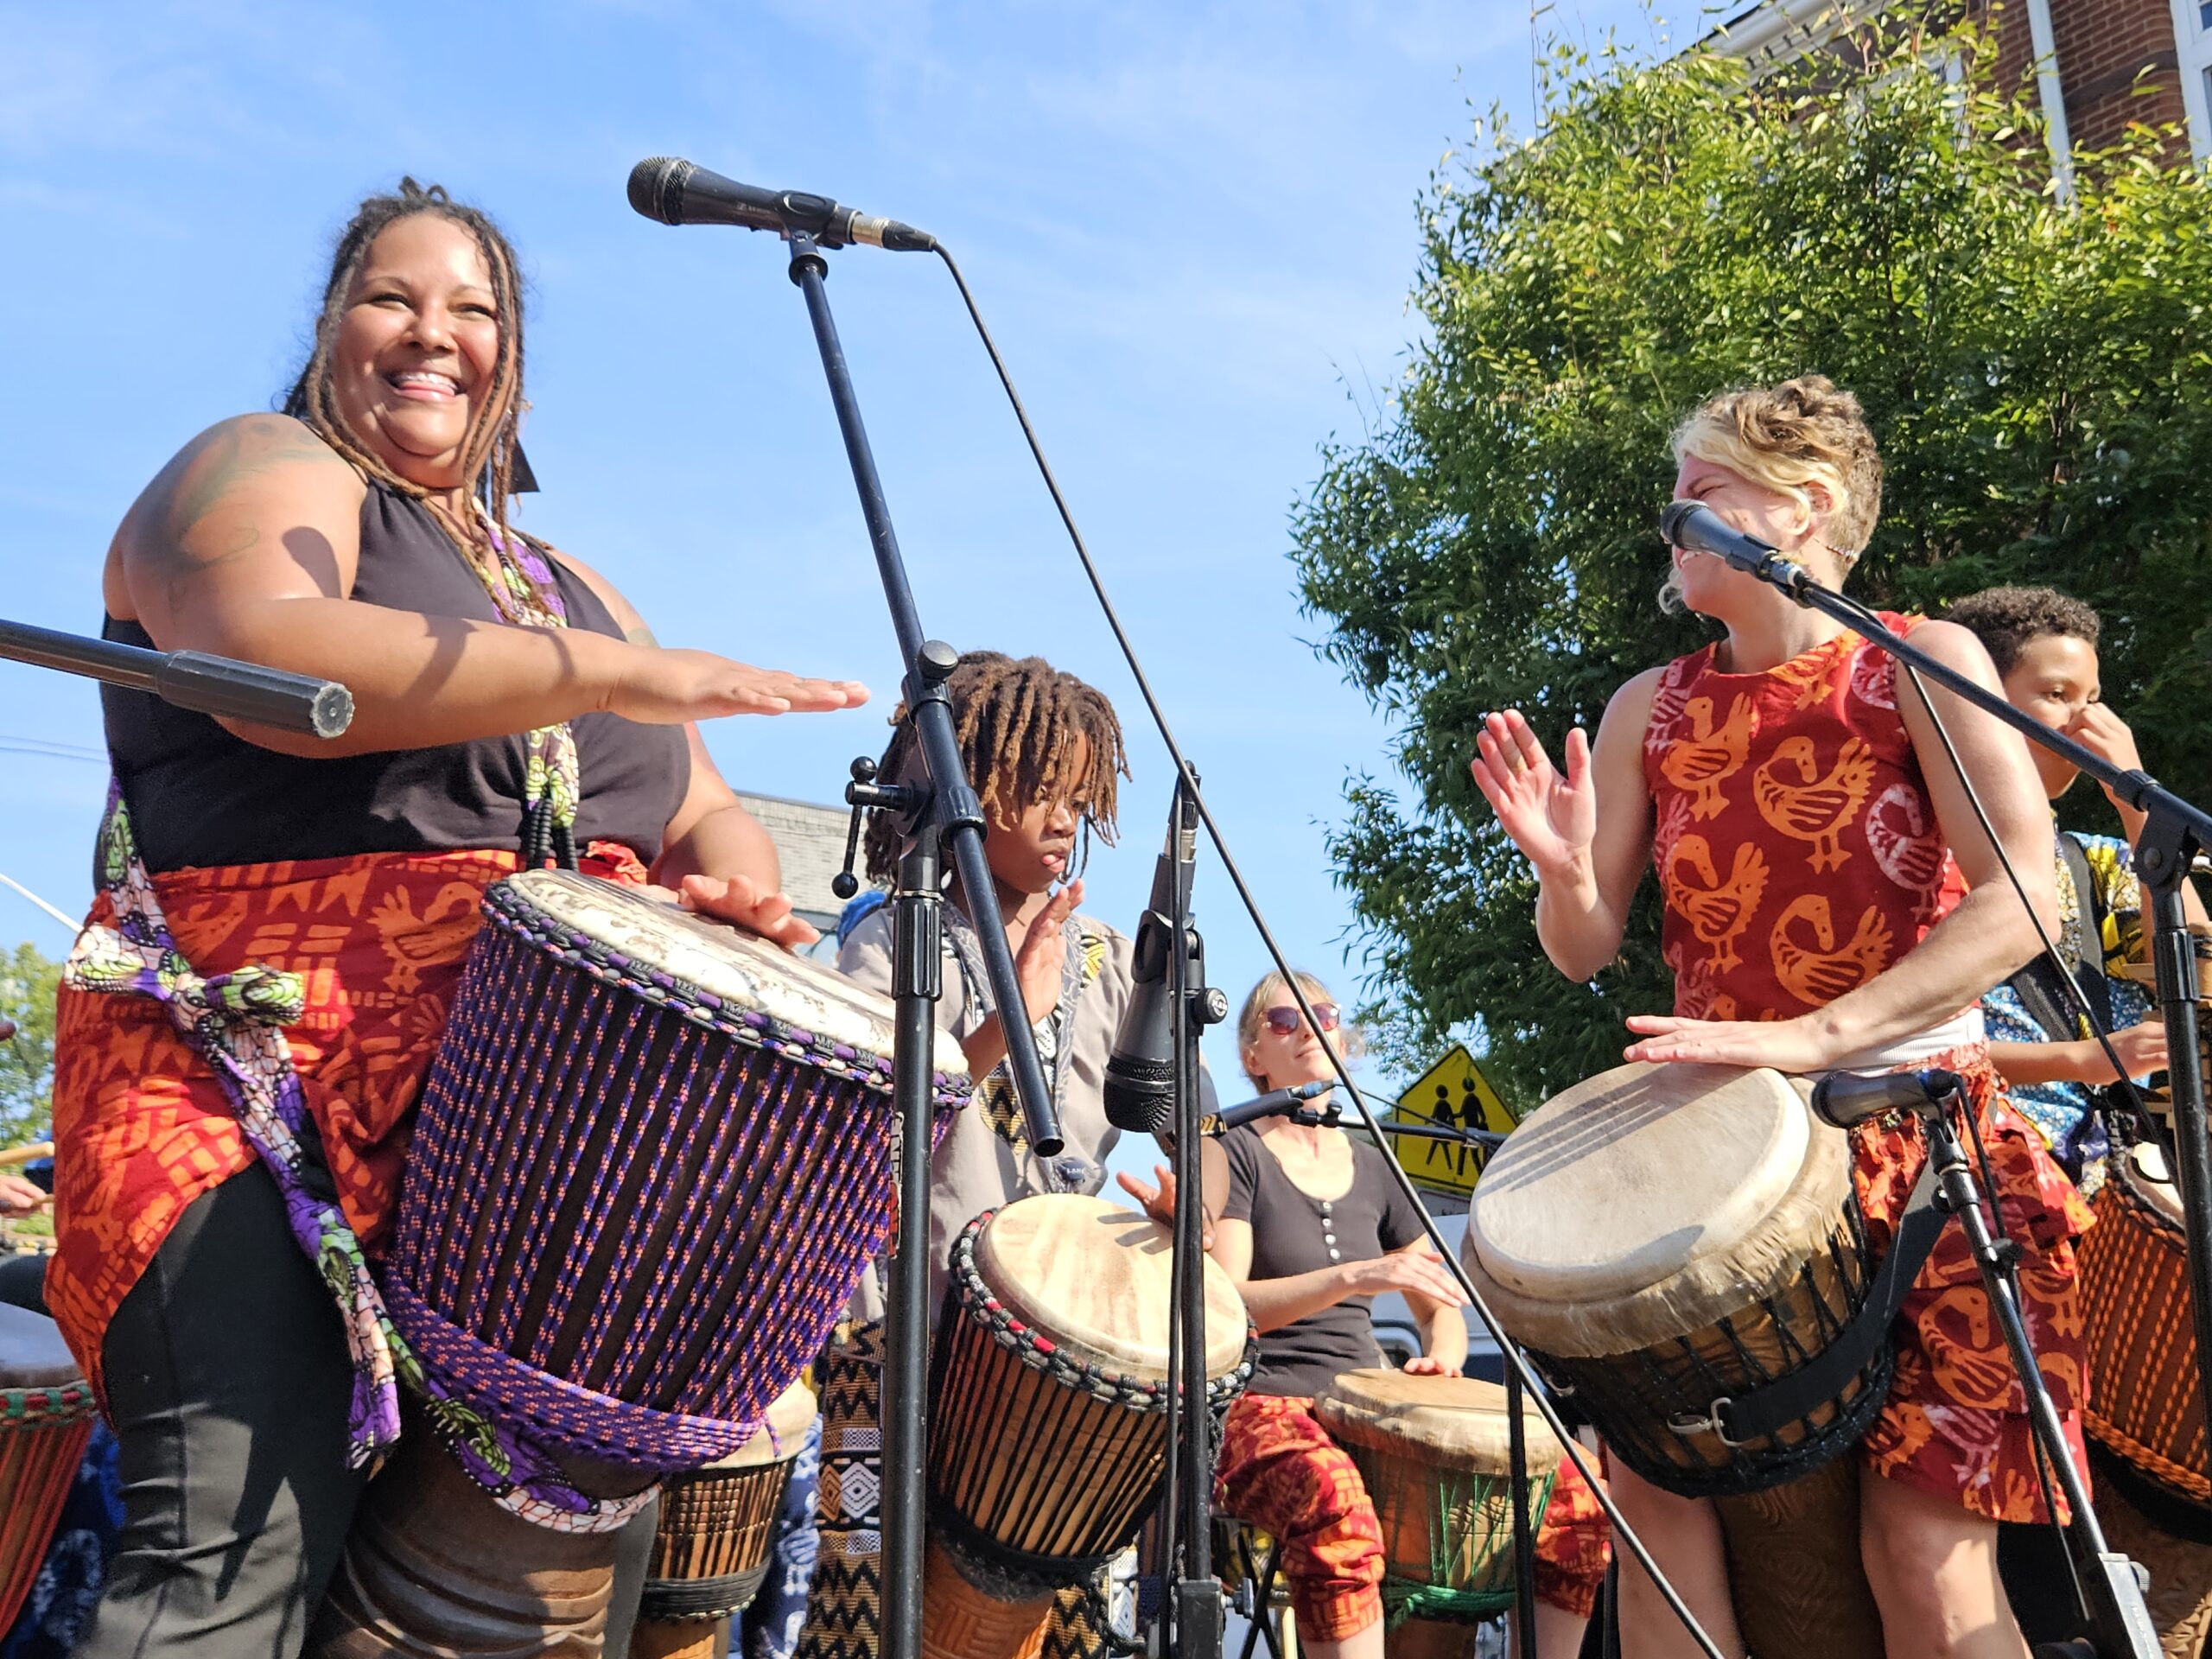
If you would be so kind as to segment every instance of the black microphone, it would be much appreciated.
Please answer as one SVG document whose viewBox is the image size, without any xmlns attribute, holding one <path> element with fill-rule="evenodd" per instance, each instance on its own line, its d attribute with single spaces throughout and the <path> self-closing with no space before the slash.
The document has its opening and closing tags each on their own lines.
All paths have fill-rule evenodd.
<svg viewBox="0 0 2212 1659">
<path fill-rule="evenodd" d="M 1814 582 L 1810 572 L 1767 543 L 1733 528 L 1702 502 L 1677 499 L 1663 509 L 1660 519 L 1662 536 L 1669 543 L 1688 550 L 1707 552 L 1790 594 Z"/>
<path fill-rule="evenodd" d="M 1199 1126 L 1201 1133 L 1217 1137 L 1233 1128 L 1268 1116 L 1294 1113 L 1304 1103 L 1327 1096 L 1336 1085 L 1332 1079 L 1274 1090 L 1247 1101 L 1201 1117 Z"/>
<path fill-rule="evenodd" d="M 1168 967 L 1170 950 L 1179 947 L 1171 912 L 1179 864 L 1186 892 L 1195 862 L 1197 826 L 1178 791 L 1176 819 L 1157 864 L 1149 900 L 1135 941 L 1131 995 L 1116 1032 L 1103 1077 L 1103 1106 L 1109 1124 L 1126 1132 L 1160 1134 L 1173 1132 L 1176 1065 Z"/>
<path fill-rule="evenodd" d="M 810 234 L 823 247 L 835 248 L 859 243 L 896 251 L 930 251 L 938 246 L 931 234 L 895 220 L 864 214 L 822 196 L 798 191 L 773 191 L 742 184 L 678 158 L 654 157 L 639 162 L 628 177 L 628 201 L 639 214 L 671 226 L 695 224 L 735 226 L 785 235 L 796 231 Z"/>
<path fill-rule="evenodd" d="M 1815 1084 L 1810 1104 L 1815 1114 L 1829 1125 L 1847 1130 L 1869 1117 L 1890 1110 L 1931 1111 L 1957 1094 L 1963 1084 L 1955 1072 L 1933 1068 L 1866 1076 L 1832 1071 Z"/>
</svg>

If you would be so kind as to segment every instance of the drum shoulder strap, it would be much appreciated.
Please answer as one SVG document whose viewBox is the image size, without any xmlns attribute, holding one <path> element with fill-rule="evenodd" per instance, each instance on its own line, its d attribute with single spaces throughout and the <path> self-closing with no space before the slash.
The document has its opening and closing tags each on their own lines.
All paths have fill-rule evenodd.
<svg viewBox="0 0 2212 1659">
<path fill-rule="evenodd" d="M 1900 1216 L 1891 1248 L 1871 1280 L 1859 1310 L 1827 1347 L 1796 1370 L 1749 1393 L 1714 1402 L 1710 1421 L 1726 1441 L 1738 1444 L 1770 1436 L 1841 1397 L 1887 1340 L 1906 1296 L 1950 1217 L 1938 1206 L 1934 1160 L 1926 1160 Z"/>
</svg>

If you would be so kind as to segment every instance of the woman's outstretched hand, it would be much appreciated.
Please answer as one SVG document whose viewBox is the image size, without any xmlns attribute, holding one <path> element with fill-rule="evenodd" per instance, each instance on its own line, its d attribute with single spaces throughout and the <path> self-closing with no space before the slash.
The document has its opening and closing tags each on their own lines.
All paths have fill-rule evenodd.
<svg viewBox="0 0 2212 1659">
<path fill-rule="evenodd" d="M 768 890 L 742 874 L 722 878 L 695 874 L 684 875 L 677 894 L 683 907 L 702 915 L 738 925 L 790 950 L 817 942 L 820 936 L 815 928 L 796 915 L 788 895 Z"/>
<path fill-rule="evenodd" d="M 1591 777 L 1589 741 L 1580 727 L 1569 731 L 1565 747 L 1566 773 L 1557 772 L 1525 718 L 1516 709 L 1487 715 L 1478 738 L 1478 754 L 1471 764 L 1471 773 L 1509 835 L 1541 874 L 1569 866 L 1587 854 L 1597 829 L 1597 794 Z"/>
<path fill-rule="evenodd" d="M 1836 1043 L 1816 1020 L 1803 1017 L 1777 1021 L 1706 1020 L 1662 1015 L 1630 1015 L 1625 1023 L 1640 1038 L 1624 1049 L 1624 1058 L 1630 1061 L 1704 1063 L 1746 1067 L 1770 1067 L 1788 1074 L 1799 1075 L 1825 1070 L 1843 1057 Z"/>
<path fill-rule="evenodd" d="M 608 711 L 644 724 L 676 723 L 744 714 L 762 715 L 832 710 L 857 706 L 868 700 L 868 690 L 857 682 L 817 679 L 753 666 L 704 652 L 630 645 L 620 677 L 609 690 L 604 704 Z"/>
</svg>

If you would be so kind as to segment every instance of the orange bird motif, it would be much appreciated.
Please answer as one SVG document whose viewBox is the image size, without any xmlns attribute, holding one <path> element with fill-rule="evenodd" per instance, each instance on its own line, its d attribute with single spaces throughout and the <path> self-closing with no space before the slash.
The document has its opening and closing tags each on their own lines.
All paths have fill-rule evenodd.
<svg viewBox="0 0 2212 1659">
<path fill-rule="evenodd" d="M 1834 870 L 1852 855 L 1838 843 L 1840 832 L 1854 820 L 1872 785 L 1875 767 L 1873 753 L 1861 739 L 1847 738 L 1825 777 L 1820 773 L 1814 740 L 1801 734 L 1778 744 L 1772 757 L 1753 772 L 1752 792 L 1758 809 L 1769 823 L 1786 836 L 1815 843 L 1809 862 L 1815 872 Z M 1787 781 L 1782 774 L 1785 766 L 1796 773 L 1796 782 Z"/>
<path fill-rule="evenodd" d="M 420 916 L 414 911 L 410 895 L 402 890 L 387 893 L 370 915 L 388 964 L 385 988 L 404 995 L 416 989 L 422 965 L 450 962 L 458 952 L 458 942 L 475 929 L 481 891 L 469 882 L 455 881 L 446 884 L 431 899 Z"/>
<path fill-rule="evenodd" d="M 1772 928 L 1769 944 L 1778 982 L 1794 997 L 1810 1007 L 1821 1007 L 1873 978 L 1891 960 L 1891 931 L 1878 906 L 1866 908 L 1850 940 L 1839 949 L 1829 901 L 1825 894 L 1803 893 L 1783 910 Z M 1801 922 L 1809 923 L 1813 938 L 1808 945 L 1794 929 Z"/>
<path fill-rule="evenodd" d="M 1726 719 L 1718 729 L 1713 725 L 1713 701 L 1707 697 L 1690 698 L 1682 710 L 1690 728 L 1689 734 L 1674 742 L 1659 759 L 1660 771 L 1670 784 L 1694 795 L 1692 816 L 1701 822 L 1719 816 L 1728 804 L 1719 786 L 1744 766 L 1757 725 L 1756 709 L 1750 697 L 1739 694 L 1732 699 Z"/>
<path fill-rule="evenodd" d="M 1764 894 L 1769 873 L 1764 856 L 1757 845 L 1746 842 L 1737 846 L 1729 875 L 1724 881 L 1717 872 L 1707 839 L 1699 834 L 1683 835 L 1675 843 L 1661 870 L 1669 905 L 1688 921 L 1695 938 L 1713 950 L 1708 966 L 1722 972 L 1741 963 L 1733 942 L 1745 931 Z M 1681 872 L 1685 865 L 1699 880 L 1695 886 L 1683 880 Z"/>
</svg>

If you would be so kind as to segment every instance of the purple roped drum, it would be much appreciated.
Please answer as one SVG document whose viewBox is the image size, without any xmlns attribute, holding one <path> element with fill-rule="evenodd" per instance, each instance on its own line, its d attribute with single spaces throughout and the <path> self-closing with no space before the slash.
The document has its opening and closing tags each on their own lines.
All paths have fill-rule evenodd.
<svg viewBox="0 0 2212 1659">
<path fill-rule="evenodd" d="M 385 1284 L 393 1318 L 432 1377 L 458 1396 L 579 1458 L 658 1471 L 693 1465 L 728 1452 L 817 1351 L 892 1225 L 891 1002 L 821 967 L 615 884 L 568 872 L 532 871 L 496 884 L 423 1096 Z M 938 1122 L 969 1091 L 959 1050 L 939 1046 Z"/>
</svg>

